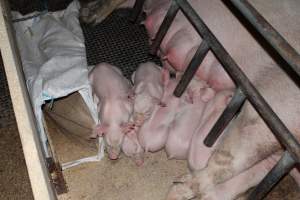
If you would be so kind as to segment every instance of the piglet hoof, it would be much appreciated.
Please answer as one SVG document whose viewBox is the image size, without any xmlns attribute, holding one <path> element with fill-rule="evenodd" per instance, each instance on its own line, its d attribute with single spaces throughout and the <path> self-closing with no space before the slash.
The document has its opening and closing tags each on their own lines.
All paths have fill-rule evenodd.
<svg viewBox="0 0 300 200">
<path fill-rule="evenodd" d="M 121 125 L 122 131 L 124 134 L 127 134 L 131 132 L 132 130 L 133 132 L 135 128 L 135 124 L 131 122 L 127 122 L 129 123 L 125 123 Z"/>
</svg>

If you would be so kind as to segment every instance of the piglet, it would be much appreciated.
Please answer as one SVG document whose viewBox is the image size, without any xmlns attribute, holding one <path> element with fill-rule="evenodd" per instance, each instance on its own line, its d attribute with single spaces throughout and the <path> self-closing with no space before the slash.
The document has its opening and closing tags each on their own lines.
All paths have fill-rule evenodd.
<svg viewBox="0 0 300 200">
<path fill-rule="evenodd" d="M 122 144 L 122 150 L 125 155 L 132 158 L 138 167 L 139 166 L 143 165 L 144 161 L 144 150 L 140 144 L 138 138 L 137 132 L 135 129 L 131 129 L 133 130 L 127 131 L 129 132 L 125 135 L 124 140 Z"/>
<path fill-rule="evenodd" d="M 146 152 L 155 152 L 161 150 L 164 146 L 167 138 L 169 125 L 173 120 L 176 113 L 174 107 L 178 106 L 180 101 L 174 97 L 174 102 L 166 101 L 171 98 L 173 90 L 176 87 L 177 81 L 170 79 L 169 71 L 165 69 L 162 72 L 163 88 L 164 86 L 163 96 L 160 101 L 167 102 L 166 105 L 161 104 L 159 105 L 155 105 L 152 113 L 149 119 L 141 126 L 140 131 L 138 136 L 140 143 Z"/>
<path fill-rule="evenodd" d="M 95 66 L 93 70 L 89 74 L 89 80 L 91 84 L 94 99 L 97 104 L 98 113 L 100 122 L 95 128 L 91 137 L 104 136 L 104 139 L 109 157 L 111 159 L 117 159 L 119 156 L 124 136 L 130 129 L 128 123 L 130 117 L 133 111 L 132 89 L 128 80 L 124 77 L 119 69 L 109 64 L 105 63 L 102 63 Z"/>
<path fill-rule="evenodd" d="M 142 145 L 146 152 L 155 152 L 160 150 L 164 147 L 167 140 L 168 135 L 171 122 L 173 121 L 177 112 L 180 107 L 187 103 L 183 98 L 178 98 L 173 95 L 174 90 L 180 79 L 170 79 L 168 70 L 164 69 L 162 72 L 164 90 L 160 105 L 155 105 L 154 109 L 149 119 L 144 123 L 140 129 L 139 135 L 139 140 L 141 145 Z"/>
<path fill-rule="evenodd" d="M 169 133 L 165 147 L 165 149 L 169 159 L 187 159 L 190 142 L 195 131 L 199 125 L 202 119 L 203 111 L 205 107 L 207 102 L 214 97 L 215 91 L 209 87 L 204 81 L 198 81 L 193 79 L 187 89 L 188 95 L 190 99 L 187 100 L 191 103 L 185 105 L 181 107 L 174 120 L 170 128 Z"/>
<path fill-rule="evenodd" d="M 133 117 L 138 126 L 141 126 L 143 122 L 148 118 L 149 118 L 153 111 L 155 105 L 160 104 L 160 100 L 163 94 L 163 86 L 162 73 L 160 68 L 156 64 L 151 62 L 143 63 L 142 62 L 132 77 L 134 84 L 134 113 Z"/>
<path fill-rule="evenodd" d="M 140 64 L 138 68 L 135 72 L 132 77 L 132 81 L 134 82 L 134 111 L 132 116 L 130 120 L 132 126 L 130 130 L 125 137 L 122 147 L 124 154 L 132 158 L 138 166 L 143 164 L 143 157 L 144 151 L 139 143 L 137 134 L 138 134 L 140 128 L 143 124 L 151 115 L 154 109 L 155 105 L 160 104 L 160 100 L 163 93 L 163 89 L 162 80 L 161 70 L 156 64 L 151 62 L 150 62 Z"/>
<path fill-rule="evenodd" d="M 201 169 L 206 166 L 208 160 L 213 151 L 216 144 L 213 147 L 209 148 L 204 145 L 203 142 L 205 138 L 208 134 L 220 116 L 231 99 L 233 94 L 233 90 L 224 90 L 217 93 L 214 98 L 211 99 L 207 104 L 203 112 L 202 120 L 192 138 L 189 150 L 188 157 L 188 163 L 189 167 L 192 171 Z"/>
</svg>

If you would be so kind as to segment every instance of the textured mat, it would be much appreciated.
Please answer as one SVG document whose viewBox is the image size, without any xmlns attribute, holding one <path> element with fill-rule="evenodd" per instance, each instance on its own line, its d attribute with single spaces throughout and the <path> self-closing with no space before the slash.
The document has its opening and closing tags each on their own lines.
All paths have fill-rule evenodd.
<svg viewBox="0 0 300 200">
<path fill-rule="evenodd" d="M 118 9 L 111 14 L 111 15 L 98 25 L 94 27 L 84 24 L 82 24 L 83 33 L 85 38 L 88 65 L 94 65 L 102 62 L 106 62 L 119 67 L 127 78 L 130 78 L 131 74 L 135 71 L 139 63 L 150 61 L 152 61 L 160 65 L 159 58 L 149 55 L 149 49 L 148 36 L 145 28 L 141 25 L 132 23 L 128 19 L 131 9 Z"/>
</svg>

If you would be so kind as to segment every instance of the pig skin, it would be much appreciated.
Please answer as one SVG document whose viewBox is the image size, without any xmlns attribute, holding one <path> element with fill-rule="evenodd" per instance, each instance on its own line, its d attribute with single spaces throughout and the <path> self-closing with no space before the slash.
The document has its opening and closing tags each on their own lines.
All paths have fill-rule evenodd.
<svg viewBox="0 0 300 200">
<path fill-rule="evenodd" d="M 209 88 L 205 81 L 197 81 L 194 79 L 190 84 L 187 91 L 188 92 L 191 103 L 186 105 L 182 106 L 176 115 L 174 120 L 171 124 L 165 148 L 167 154 L 169 159 L 187 159 L 190 142 L 195 131 L 202 119 L 203 114 L 203 110 L 204 110 L 207 103 L 209 101 L 214 97 L 215 93 L 213 89 Z"/>
<path fill-rule="evenodd" d="M 238 173 L 243 177 L 249 177 L 254 174 L 256 175 L 250 185 L 256 185 L 262 178 L 265 173 L 272 167 L 275 162 L 271 162 L 274 156 L 281 153 L 281 147 L 263 121 L 252 107 L 247 101 L 239 115 L 228 128 L 224 136 L 217 145 L 207 164 L 203 168 L 183 177 L 177 184 L 172 187 L 168 195 L 168 200 L 187 199 L 197 196 L 200 199 L 223 199 L 218 193 L 219 189 L 223 187 L 227 194 L 224 199 L 233 199 L 251 187 L 243 178 L 239 178 Z M 242 31 L 243 27 L 232 28 L 231 25 L 237 22 L 230 20 L 230 24 L 226 23 L 227 19 L 222 11 L 230 12 L 224 5 L 222 9 L 213 9 L 222 18 L 210 19 L 214 16 L 210 11 L 211 16 L 205 13 L 205 9 L 209 12 L 214 4 L 219 3 L 221 8 L 222 2 L 214 1 L 201 1 L 203 12 L 196 8 L 200 15 L 216 35 L 224 46 L 237 62 L 246 74 L 262 94 L 289 129 L 299 141 L 300 136 L 299 129 L 299 118 L 300 114 L 299 103 L 300 98 L 299 89 L 279 68 L 275 62 L 250 35 L 246 30 Z M 300 40 L 299 35 L 300 25 L 295 23 L 300 16 L 299 12 L 300 6 L 299 1 L 292 0 L 284 1 L 264 1 L 252 0 L 251 2 L 263 15 L 286 39 L 296 50 L 300 51 Z M 217 82 L 219 86 L 215 89 L 225 89 L 218 87 L 227 82 L 223 77 L 215 75 L 211 78 L 205 79 L 212 85 Z M 217 19 L 220 19 L 220 23 L 226 24 L 222 31 L 216 31 L 218 27 L 214 27 L 213 20 L 217 24 Z M 230 183 L 238 183 L 239 186 L 234 191 Z M 249 172 L 250 176 L 242 176 L 242 174 Z M 264 169 L 262 174 L 258 169 Z"/>
<path fill-rule="evenodd" d="M 222 141 L 218 143 L 207 164 L 204 168 L 194 171 L 192 174 L 184 176 L 183 180 L 172 187 L 167 198 L 169 200 L 181 200 L 196 196 L 200 199 L 216 199 L 220 198 L 218 190 L 223 183 L 226 187 L 226 199 L 232 199 L 236 198 L 238 194 L 245 192 L 250 187 L 259 183 L 268 170 L 272 168 L 275 162 L 270 162 L 275 154 L 282 152 L 281 146 L 263 121 L 248 101 L 246 102 L 239 115 L 231 124 L 227 129 Z M 300 100 L 300 93 L 299 89 L 292 80 L 288 79 L 287 75 L 277 68 L 272 71 L 266 70 L 258 80 L 257 87 L 280 118 L 299 141 L 300 139 L 300 126 L 299 122 L 300 110 L 299 104 Z M 252 168 L 251 174 L 256 174 L 250 184 L 243 178 L 238 178 L 239 174 L 245 173 Z M 235 179 L 234 183 L 238 182 L 239 187 L 234 190 L 230 184 L 231 179 Z M 258 164 L 266 159 L 265 164 Z"/>
<path fill-rule="evenodd" d="M 130 95 L 132 93 L 132 89 L 130 84 L 128 80 L 124 77 L 119 69 L 109 64 L 105 63 L 101 63 L 96 65 L 89 74 L 89 79 L 92 89 L 93 96 L 97 104 L 97 108 L 100 122 L 95 128 L 92 137 L 101 136 L 103 135 L 107 150 L 110 158 L 113 159 L 117 159 L 120 153 L 121 147 L 124 137 L 125 133 L 128 132 L 128 122 L 131 115 L 133 111 L 133 102 Z"/>
<path fill-rule="evenodd" d="M 140 64 L 138 68 L 135 72 L 132 77 L 132 81 L 134 82 L 134 89 L 133 87 L 134 95 L 134 108 L 133 115 L 130 120 L 133 125 L 132 129 L 126 134 L 124 141 L 122 145 L 122 150 L 127 156 L 132 158 L 137 165 L 143 165 L 144 150 L 139 143 L 138 139 L 138 135 L 139 129 L 144 123 L 151 115 L 154 109 L 155 105 L 158 105 L 163 93 L 163 85 L 162 81 L 163 73 L 159 67 L 154 63 L 148 62 Z"/>
</svg>

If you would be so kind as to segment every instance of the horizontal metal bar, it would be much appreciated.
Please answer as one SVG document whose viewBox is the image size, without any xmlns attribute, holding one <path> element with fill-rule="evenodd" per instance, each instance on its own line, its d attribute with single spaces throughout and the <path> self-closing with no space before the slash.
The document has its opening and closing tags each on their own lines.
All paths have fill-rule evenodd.
<svg viewBox="0 0 300 200">
<path fill-rule="evenodd" d="M 222 64 L 224 68 L 233 80 L 241 89 L 251 103 L 266 123 L 273 133 L 281 143 L 290 152 L 294 159 L 300 162 L 300 146 L 295 137 L 291 134 L 287 128 L 281 121 L 278 117 L 252 84 L 225 49 L 211 32 L 202 20 L 191 6 L 186 0 L 176 0 L 181 9 L 184 14 L 196 29 L 203 39 L 209 43 L 211 49 Z"/>
<path fill-rule="evenodd" d="M 289 153 L 290 152 L 285 151 L 283 155 L 279 161 L 259 184 L 255 189 L 250 195 L 248 199 L 251 200 L 259 200 L 264 198 L 273 187 L 276 183 L 277 183 L 294 167 L 296 163 Z"/>
<path fill-rule="evenodd" d="M 190 82 L 197 71 L 200 65 L 207 54 L 209 50 L 209 47 L 207 43 L 203 40 L 196 52 L 187 68 L 184 73 L 181 79 L 176 87 L 174 91 L 174 95 L 177 97 L 180 97 L 183 93 L 187 87 Z"/>
<path fill-rule="evenodd" d="M 151 46 L 150 53 L 150 54 L 155 55 L 157 52 L 163 39 L 171 25 L 177 14 L 179 10 L 179 7 L 175 1 L 172 1 L 172 3 L 159 29 Z"/>
<path fill-rule="evenodd" d="M 217 122 L 216 122 L 211 130 L 204 140 L 204 144 L 209 147 L 212 147 L 218 138 L 219 137 L 230 122 L 236 115 L 244 103 L 246 99 L 246 97 L 243 93 L 240 88 L 236 88 L 238 89 L 235 92 L 235 93 L 230 102 L 219 118 Z"/>
<path fill-rule="evenodd" d="M 257 11 L 247 0 L 231 0 L 231 1 L 238 9 L 244 16 L 269 43 L 284 59 L 292 68 L 300 77 L 300 56 L 294 48 L 275 30 Z"/>
</svg>

